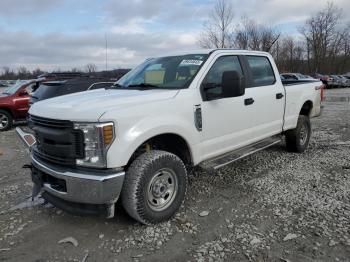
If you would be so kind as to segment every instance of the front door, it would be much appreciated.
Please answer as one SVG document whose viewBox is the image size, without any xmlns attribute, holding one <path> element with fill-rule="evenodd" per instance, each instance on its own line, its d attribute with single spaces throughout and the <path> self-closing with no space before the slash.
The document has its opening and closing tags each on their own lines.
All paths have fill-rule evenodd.
<svg viewBox="0 0 350 262">
<path fill-rule="evenodd" d="M 246 89 L 244 96 L 224 98 L 220 97 L 222 89 L 222 76 L 225 71 L 237 71 L 243 78 L 244 75 L 239 57 L 234 55 L 226 55 L 224 56 L 219 56 L 208 71 L 200 87 L 211 85 L 216 87 L 210 90 L 212 98 L 210 101 L 203 101 L 201 106 L 202 110 L 202 150 L 204 158 L 210 158 L 230 151 L 250 143 L 254 140 L 254 116 L 256 113 L 252 104 L 245 105 L 245 100 L 252 96 L 252 90 Z"/>
</svg>

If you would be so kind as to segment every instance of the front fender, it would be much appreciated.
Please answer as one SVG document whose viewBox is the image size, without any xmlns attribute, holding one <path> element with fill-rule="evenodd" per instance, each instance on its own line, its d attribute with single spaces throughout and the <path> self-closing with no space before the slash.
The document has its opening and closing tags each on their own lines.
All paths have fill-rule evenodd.
<svg viewBox="0 0 350 262">
<path fill-rule="evenodd" d="M 196 146 L 199 142 L 198 132 L 193 124 L 184 118 L 172 115 L 173 116 L 150 117 L 144 118 L 132 126 L 128 127 L 122 123 L 117 123 L 117 136 L 115 141 L 110 148 L 107 155 L 107 162 L 109 168 L 121 167 L 127 165 L 131 157 L 138 147 L 148 140 L 156 136 L 164 134 L 173 134 L 178 135 L 186 141 L 190 151 L 193 163 L 196 163 L 198 156 Z"/>
</svg>

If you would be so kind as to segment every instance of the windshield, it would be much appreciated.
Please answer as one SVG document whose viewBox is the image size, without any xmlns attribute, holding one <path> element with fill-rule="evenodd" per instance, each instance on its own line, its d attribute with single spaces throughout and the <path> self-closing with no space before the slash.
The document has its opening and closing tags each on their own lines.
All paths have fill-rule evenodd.
<svg viewBox="0 0 350 262">
<path fill-rule="evenodd" d="M 163 57 L 159 58 L 149 59 L 131 71 L 114 84 L 112 88 L 129 89 L 180 89 L 187 88 L 201 67 L 207 59 L 208 55 L 200 54 L 192 54 L 188 55 Z"/>
<path fill-rule="evenodd" d="M 12 95 L 16 93 L 22 86 L 23 88 L 23 84 L 26 82 L 20 81 L 15 84 L 4 90 L 6 91 L 2 92 L 5 94 Z"/>
</svg>

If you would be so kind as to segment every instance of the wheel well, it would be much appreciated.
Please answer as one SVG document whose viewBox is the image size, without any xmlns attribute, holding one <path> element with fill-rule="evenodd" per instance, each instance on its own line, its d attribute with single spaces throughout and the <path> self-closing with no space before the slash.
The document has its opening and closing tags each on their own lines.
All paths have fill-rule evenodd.
<svg viewBox="0 0 350 262">
<path fill-rule="evenodd" d="M 190 149 L 186 141 L 181 136 L 174 134 L 168 133 L 170 134 L 166 134 L 158 135 L 149 139 L 137 148 L 130 159 L 127 165 L 128 166 L 140 155 L 150 150 L 161 150 L 166 151 L 172 153 L 176 155 L 183 161 L 186 166 L 192 165 L 192 159 Z"/>
<path fill-rule="evenodd" d="M 12 111 L 8 108 L 1 108 L 0 106 L 0 110 L 6 111 L 8 113 L 13 117 Z"/>
<path fill-rule="evenodd" d="M 300 112 L 300 115 L 304 115 L 309 116 L 313 107 L 313 103 L 310 101 L 306 101 L 303 105 Z"/>
</svg>

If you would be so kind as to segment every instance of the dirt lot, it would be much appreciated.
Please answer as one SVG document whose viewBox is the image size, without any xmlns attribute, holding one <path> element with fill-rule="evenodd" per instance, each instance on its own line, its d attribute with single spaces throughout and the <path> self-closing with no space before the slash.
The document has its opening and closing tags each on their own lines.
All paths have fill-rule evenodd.
<svg viewBox="0 0 350 262">
<path fill-rule="evenodd" d="M 20 167 L 29 161 L 24 148 L 13 131 L 0 133 L 0 261 L 350 261 L 350 89 L 327 90 L 328 97 L 322 117 L 312 120 L 314 133 L 309 149 L 302 155 L 285 152 L 283 143 L 237 162 L 215 174 L 207 174 L 204 170 L 196 169 L 191 176 L 187 199 L 179 214 L 172 221 L 151 227 L 146 227 L 136 223 L 126 215 L 122 208 L 118 205 L 116 218 L 110 220 L 92 217 L 79 217 L 68 214 L 49 205 L 40 205 L 40 200 L 33 203 L 29 201 L 31 190 L 31 183 L 28 171 Z M 72 237 L 74 243 L 57 243 L 68 237 Z M 198 215 L 204 211 L 210 212 L 206 217 Z"/>
</svg>

